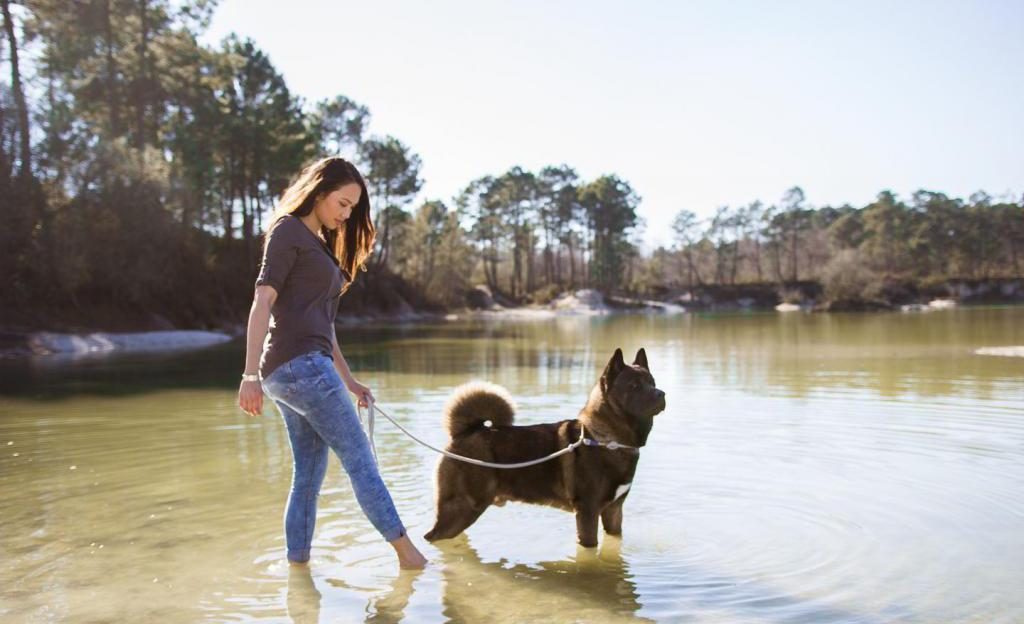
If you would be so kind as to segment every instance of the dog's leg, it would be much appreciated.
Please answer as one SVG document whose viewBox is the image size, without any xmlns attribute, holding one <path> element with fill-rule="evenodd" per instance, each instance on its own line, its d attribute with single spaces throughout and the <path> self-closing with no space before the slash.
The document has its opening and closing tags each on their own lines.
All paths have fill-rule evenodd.
<svg viewBox="0 0 1024 624">
<path fill-rule="evenodd" d="M 611 535 L 621 535 L 623 514 L 622 508 L 624 497 L 621 497 L 608 505 L 601 513 L 601 519 L 605 532 Z"/>
<path fill-rule="evenodd" d="M 433 542 L 437 540 L 451 538 L 457 536 L 476 521 L 489 505 L 485 504 L 477 504 L 467 497 L 463 496 L 438 502 L 437 519 L 434 526 L 424 537 L 427 541 Z"/>
<path fill-rule="evenodd" d="M 598 513 L 596 509 L 590 506 L 585 506 L 577 509 L 576 514 L 578 542 L 581 546 L 589 548 L 597 546 L 598 524 Z"/>
</svg>

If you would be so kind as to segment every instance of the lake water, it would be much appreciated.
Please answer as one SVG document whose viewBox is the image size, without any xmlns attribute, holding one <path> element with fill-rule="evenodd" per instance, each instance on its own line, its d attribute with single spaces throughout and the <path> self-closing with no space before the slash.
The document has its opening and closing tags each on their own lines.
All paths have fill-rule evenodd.
<svg viewBox="0 0 1024 624">
<path fill-rule="evenodd" d="M 668 409 L 657 418 L 626 505 L 622 539 L 602 535 L 599 549 L 578 549 L 572 514 L 518 503 L 490 509 L 460 538 L 429 546 L 420 537 L 432 526 L 434 455 L 380 419 L 376 439 L 382 470 L 406 525 L 432 563 L 426 571 L 399 573 L 393 552 L 366 521 L 334 456 L 322 492 L 311 567 L 292 569 L 283 560 L 282 516 L 291 476 L 290 450 L 283 422 L 268 400 L 263 417 L 249 418 L 235 407 L 243 343 L 187 354 L 67 362 L 7 362 L 0 365 L 0 620 L 16 622 L 374 621 L 461 622 L 609 621 L 728 622 L 1024 622 L 1024 358 L 975 355 L 980 347 L 1024 345 L 1024 307 L 966 309 L 918 314 L 621 316 L 509 322 L 465 322 L 343 330 L 338 338 L 356 376 L 373 388 L 381 406 L 421 437 L 443 445 L 440 409 L 452 387 L 475 377 L 506 385 L 518 401 L 520 424 L 574 418 L 613 350 L 646 347 L 653 375 L 667 394 Z"/>
</svg>

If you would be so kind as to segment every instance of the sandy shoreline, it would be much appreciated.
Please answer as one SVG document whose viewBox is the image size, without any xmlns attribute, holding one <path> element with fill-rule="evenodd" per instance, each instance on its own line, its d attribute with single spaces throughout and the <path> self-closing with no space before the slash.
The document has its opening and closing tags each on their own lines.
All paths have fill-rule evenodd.
<svg viewBox="0 0 1024 624">
<path fill-rule="evenodd" d="M 0 357 L 8 358 L 29 357 L 68 358 L 74 359 L 103 356 L 112 353 L 162 353 L 198 349 L 224 343 L 234 339 L 233 335 L 223 332 L 195 330 L 161 330 L 140 332 L 96 332 L 68 333 L 41 331 L 19 333 L 5 332 L 5 345 L 0 350 Z"/>
<path fill-rule="evenodd" d="M 222 344 L 245 336 L 245 326 L 239 325 L 224 331 L 185 330 L 161 330 L 134 332 L 91 331 L 83 332 L 24 331 L 0 330 L 0 358 L 43 357 L 49 359 L 76 359 L 106 356 L 112 354 L 177 352 L 199 349 Z M 609 306 L 601 300 L 587 297 L 568 296 L 560 298 L 547 305 L 533 305 L 518 307 L 504 307 L 496 305 L 489 309 L 463 309 L 448 313 L 410 312 L 394 315 L 352 316 L 338 318 L 335 325 L 342 328 L 369 323 L 398 323 L 439 322 L 480 319 L 493 320 L 544 320 L 563 317 L 581 317 L 622 313 L 675 314 L 685 312 L 683 307 L 657 302 L 634 302 L 631 307 Z"/>
</svg>

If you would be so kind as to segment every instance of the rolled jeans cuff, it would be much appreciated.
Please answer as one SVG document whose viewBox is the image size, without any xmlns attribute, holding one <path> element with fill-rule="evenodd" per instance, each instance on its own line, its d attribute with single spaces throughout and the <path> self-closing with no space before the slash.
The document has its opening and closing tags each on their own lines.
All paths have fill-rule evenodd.
<svg viewBox="0 0 1024 624">
<path fill-rule="evenodd" d="M 406 528 L 400 524 L 395 528 L 382 533 L 386 541 L 390 542 L 403 536 L 406 535 Z"/>
</svg>

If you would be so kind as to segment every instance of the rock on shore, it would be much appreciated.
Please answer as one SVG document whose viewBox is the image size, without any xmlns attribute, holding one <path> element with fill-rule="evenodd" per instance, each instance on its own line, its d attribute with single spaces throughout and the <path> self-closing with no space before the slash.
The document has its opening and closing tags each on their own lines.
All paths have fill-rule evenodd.
<svg viewBox="0 0 1024 624">
<path fill-rule="evenodd" d="M 1007 357 L 1024 357 L 1024 346 L 1003 346 L 999 347 L 985 347 L 975 350 L 975 354 L 980 355 Z"/>
<path fill-rule="evenodd" d="M 64 354 L 75 355 L 110 353 L 171 351 L 200 348 L 223 343 L 231 340 L 232 336 L 219 332 L 192 330 L 158 331 L 130 333 L 110 333 L 100 332 L 81 334 L 38 332 L 28 335 L 26 342 L 27 350 L 34 355 Z"/>
</svg>

